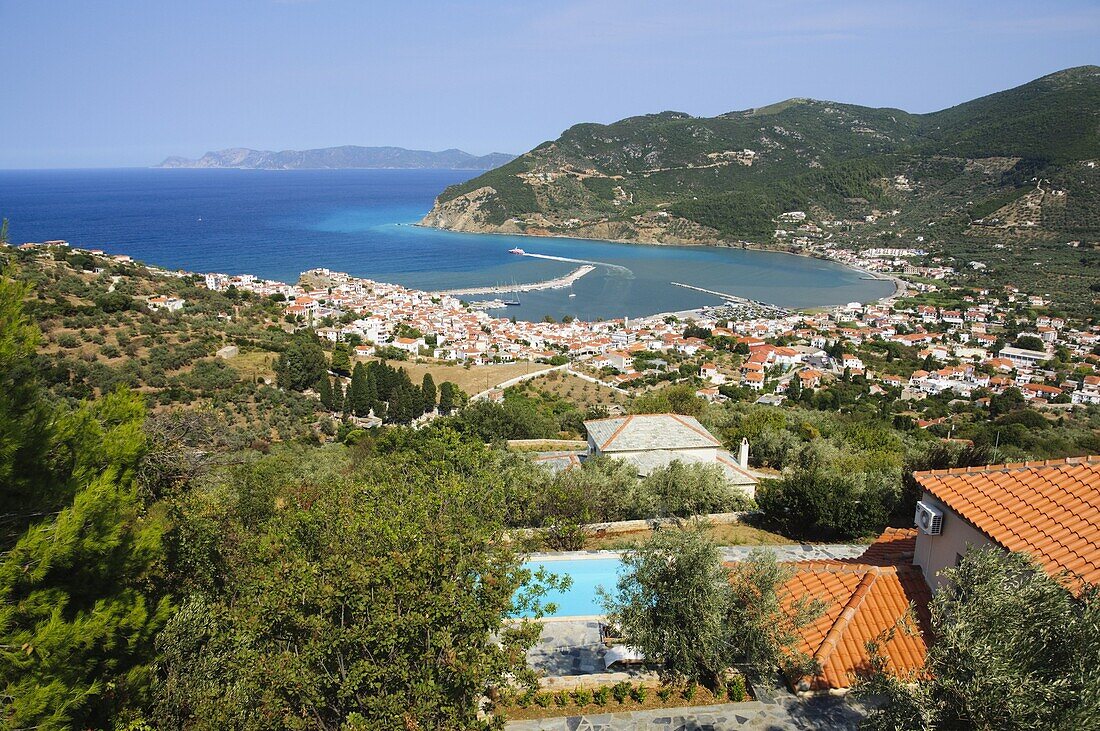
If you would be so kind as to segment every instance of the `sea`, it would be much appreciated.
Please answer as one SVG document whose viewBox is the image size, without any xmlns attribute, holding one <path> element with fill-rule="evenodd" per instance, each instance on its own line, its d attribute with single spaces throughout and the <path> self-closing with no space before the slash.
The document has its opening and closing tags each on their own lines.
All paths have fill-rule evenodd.
<svg viewBox="0 0 1100 731">
<path fill-rule="evenodd" d="M 246 273 L 286 282 L 296 282 L 301 272 L 319 267 L 426 290 L 512 285 L 558 278 L 579 267 L 578 263 L 509 254 L 510 249 L 593 263 L 597 268 L 568 288 L 516 293 L 519 303 L 496 312 L 530 320 L 569 316 L 586 320 L 641 316 L 721 304 L 721 298 L 671 284 L 676 282 L 787 307 L 800 308 L 869 301 L 891 294 L 894 285 L 832 262 L 780 253 L 723 248 L 639 245 L 586 240 L 454 233 L 415 226 L 444 188 L 478 174 L 472 171 L 410 170 L 293 170 L 127 169 L 0 171 L 0 217 L 9 218 L 12 243 L 63 239 L 77 246 L 128 255 L 150 264 L 196 272 Z"/>
</svg>

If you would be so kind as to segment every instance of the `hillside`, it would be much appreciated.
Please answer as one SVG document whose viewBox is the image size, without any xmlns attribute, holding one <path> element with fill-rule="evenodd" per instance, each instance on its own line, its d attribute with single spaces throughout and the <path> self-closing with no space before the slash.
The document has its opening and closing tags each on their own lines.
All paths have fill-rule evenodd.
<svg viewBox="0 0 1100 731">
<path fill-rule="evenodd" d="M 989 239 L 1050 244 L 1076 238 L 1087 251 L 1100 236 L 1100 66 L 1087 66 L 1058 72 L 1018 87 L 926 115 L 801 98 L 703 119 L 675 111 L 635 117 L 608 125 L 580 124 L 497 169 L 443 191 L 423 225 L 467 231 L 577 236 L 647 243 L 691 243 L 798 249 L 798 236 L 776 237 L 778 216 L 791 210 L 808 213 L 799 233 L 866 248 L 897 240 L 947 254 L 989 249 Z"/>
<path fill-rule="evenodd" d="M 443 169 L 488 170 L 512 160 L 514 156 L 503 153 L 493 153 L 482 156 L 475 156 L 458 149 L 439 151 L 411 150 L 398 147 L 375 147 L 342 146 L 300 151 L 288 150 L 279 152 L 254 150 L 246 148 L 231 148 L 207 153 L 197 160 L 170 156 L 156 167 L 162 168 L 226 168 L 249 169 Z"/>
</svg>

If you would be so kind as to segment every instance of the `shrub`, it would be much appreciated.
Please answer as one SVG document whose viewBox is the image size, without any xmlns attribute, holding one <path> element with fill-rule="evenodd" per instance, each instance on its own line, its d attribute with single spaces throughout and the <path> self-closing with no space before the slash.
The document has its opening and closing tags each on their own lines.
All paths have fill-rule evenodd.
<svg viewBox="0 0 1100 731">
<path fill-rule="evenodd" d="M 621 681 L 612 686 L 612 694 L 616 701 L 621 704 L 624 703 L 631 693 L 631 684 L 626 681 Z"/>
<path fill-rule="evenodd" d="M 747 690 L 744 676 L 738 673 L 734 675 L 727 682 L 726 688 L 728 699 L 732 702 L 743 702 L 747 697 Z"/>
<path fill-rule="evenodd" d="M 673 695 L 675 691 L 674 687 L 669 685 L 662 685 L 657 692 L 659 699 L 663 702 L 667 703 Z"/>
<path fill-rule="evenodd" d="M 561 707 L 565 707 L 569 703 L 570 697 L 568 692 L 564 690 L 559 690 L 554 696 L 554 701 L 557 706 Z"/>
<path fill-rule="evenodd" d="M 592 692 L 588 689 L 583 687 L 574 689 L 571 694 L 575 704 L 579 706 L 585 706 L 592 702 Z"/>
<path fill-rule="evenodd" d="M 638 703 L 644 703 L 648 694 L 648 689 L 643 684 L 639 683 L 638 685 L 633 687 L 630 692 L 631 698 Z"/>
<path fill-rule="evenodd" d="M 516 705 L 521 708 L 527 708 L 533 703 L 537 694 L 537 690 L 533 688 L 529 688 L 517 697 L 516 701 Z"/>
<path fill-rule="evenodd" d="M 682 695 L 684 699 L 689 701 L 693 700 L 697 692 L 698 687 L 697 683 L 693 681 L 687 684 L 682 692 Z"/>
<path fill-rule="evenodd" d="M 534 698 L 535 702 L 539 707 L 544 708 L 549 707 L 553 699 L 552 693 L 547 692 L 537 692 Z"/>
<path fill-rule="evenodd" d="M 602 686 L 593 693 L 593 700 L 596 705 L 601 706 L 605 706 L 611 698 L 611 689 L 606 686 Z"/>
</svg>

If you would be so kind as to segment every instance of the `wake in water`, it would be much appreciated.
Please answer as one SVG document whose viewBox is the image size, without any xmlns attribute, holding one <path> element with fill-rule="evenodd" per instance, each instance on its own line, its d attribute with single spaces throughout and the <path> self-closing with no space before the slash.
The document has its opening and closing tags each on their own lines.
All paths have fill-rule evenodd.
<svg viewBox="0 0 1100 731">
<path fill-rule="evenodd" d="M 633 279 L 634 275 L 633 271 L 624 266 L 603 262 L 550 255 L 527 252 L 523 252 L 522 256 L 572 263 L 584 264 L 604 267 L 611 271 L 615 272 L 624 278 Z"/>
</svg>

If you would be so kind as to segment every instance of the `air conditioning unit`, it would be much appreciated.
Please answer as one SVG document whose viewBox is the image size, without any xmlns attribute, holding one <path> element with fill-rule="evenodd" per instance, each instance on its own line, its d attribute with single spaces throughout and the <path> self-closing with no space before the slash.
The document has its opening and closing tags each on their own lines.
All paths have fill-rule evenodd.
<svg viewBox="0 0 1100 731">
<path fill-rule="evenodd" d="M 942 531 L 943 515 L 943 511 L 924 501 L 918 501 L 914 519 L 914 523 L 921 531 L 927 535 L 940 535 Z"/>
</svg>

